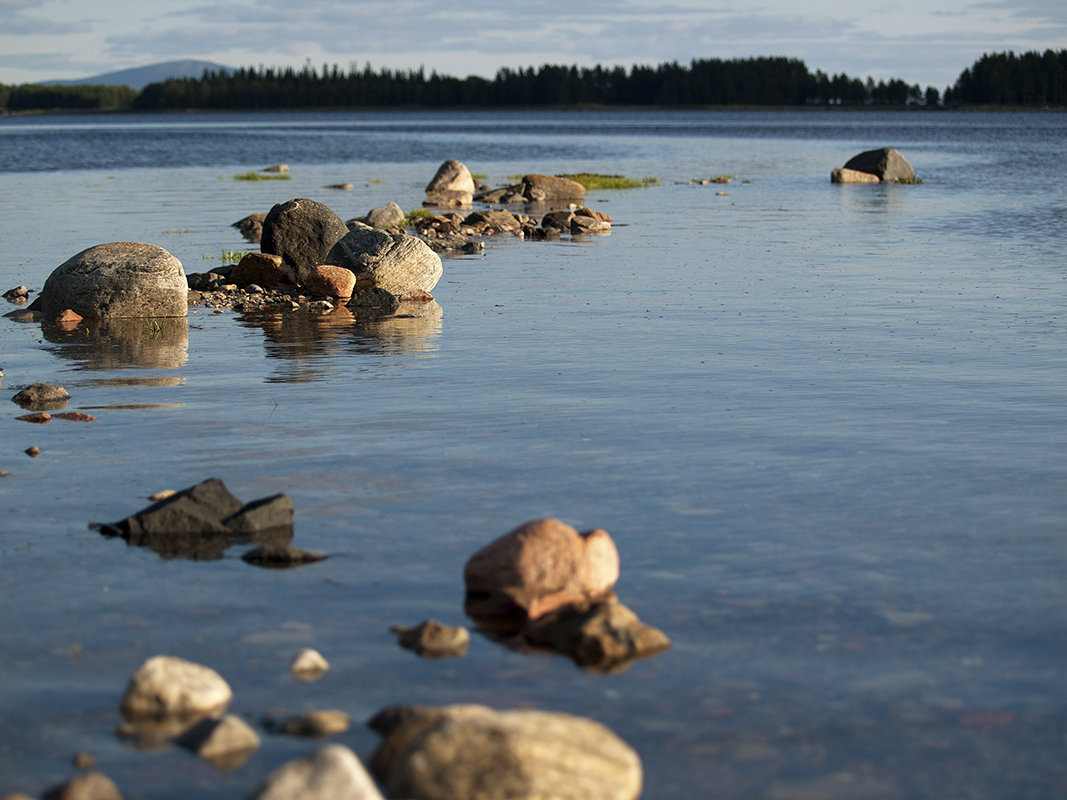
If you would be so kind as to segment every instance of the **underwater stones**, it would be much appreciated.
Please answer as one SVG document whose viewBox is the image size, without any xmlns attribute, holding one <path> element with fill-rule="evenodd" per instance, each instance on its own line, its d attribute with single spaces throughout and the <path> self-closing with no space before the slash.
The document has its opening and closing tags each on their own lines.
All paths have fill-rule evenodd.
<svg viewBox="0 0 1067 800">
<path fill-rule="evenodd" d="M 527 522 L 473 554 L 464 568 L 467 613 L 481 623 L 521 626 L 528 619 L 533 619 L 566 605 L 604 598 L 610 594 L 619 574 L 619 557 L 614 542 L 606 531 L 599 529 L 581 533 L 557 519 L 549 518 Z"/>
<path fill-rule="evenodd" d="M 243 554 L 240 558 L 247 563 L 262 567 L 283 569 L 313 563 L 327 559 L 327 555 L 302 549 L 286 544 L 263 544 Z"/>
<path fill-rule="evenodd" d="M 74 256 L 55 269 L 46 281 L 40 295 L 31 307 L 40 310 L 49 321 L 68 308 L 83 318 L 95 319 L 157 317 L 183 317 L 187 315 L 188 284 L 180 261 L 164 249 L 150 244 L 131 242 L 114 242 L 91 247 Z"/>
<path fill-rule="evenodd" d="M 337 744 L 329 744 L 311 755 L 288 762 L 274 771 L 252 796 L 253 800 L 384 800 L 374 782 L 355 754 L 347 747 Z"/>
<path fill-rule="evenodd" d="M 356 228 L 336 242 L 325 259 L 325 263 L 342 267 L 352 271 L 356 278 L 355 292 L 371 287 L 382 289 L 401 297 L 416 292 L 430 292 L 438 282 L 443 272 L 441 259 L 424 241 L 406 234 L 392 234 L 368 228 Z"/>
<path fill-rule="evenodd" d="M 404 706 L 383 710 L 368 723 L 384 738 L 369 764 L 389 796 L 414 800 L 493 800 L 497 798 L 573 800 L 634 800 L 642 789 L 642 767 L 637 753 L 611 731 L 595 721 L 566 714 L 532 710 L 495 711 L 484 706 L 458 705 L 442 707 Z"/>
<path fill-rule="evenodd" d="M 232 691 L 224 679 L 216 672 L 208 667 L 173 656 L 159 655 L 149 659 L 132 675 L 121 702 L 121 710 L 128 719 L 174 717 L 193 718 L 217 714 L 225 708 L 232 698 Z"/>
<path fill-rule="evenodd" d="M 326 257 L 336 242 L 348 233 L 348 228 L 339 216 L 324 204 L 305 198 L 297 198 L 275 205 L 268 213 L 263 223 L 261 246 L 263 252 L 280 256 L 293 269 L 295 282 L 303 284 L 312 268 L 327 262 Z"/>
</svg>

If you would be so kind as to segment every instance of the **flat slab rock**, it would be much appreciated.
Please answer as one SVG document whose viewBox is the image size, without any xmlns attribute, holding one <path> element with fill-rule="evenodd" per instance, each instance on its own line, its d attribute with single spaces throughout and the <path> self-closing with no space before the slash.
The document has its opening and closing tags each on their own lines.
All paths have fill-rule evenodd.
<svg viewBox="0 0 1067 800">
<path fill-rule="evenodd" d="M 500 711 L 477 705 L 459 705 L 442 707 L 403 706 L 386 709 L 374 717 L 368 724 L 384 738 L 369 765 L 389 797 L 417 800 L 497 800 L 501 798 L 539 800 L 632 800 L 640 795 L 643 781 L 641 762 L 635 751 L 601 723 L 572 715 L 527 709 Z"/>
</svg>

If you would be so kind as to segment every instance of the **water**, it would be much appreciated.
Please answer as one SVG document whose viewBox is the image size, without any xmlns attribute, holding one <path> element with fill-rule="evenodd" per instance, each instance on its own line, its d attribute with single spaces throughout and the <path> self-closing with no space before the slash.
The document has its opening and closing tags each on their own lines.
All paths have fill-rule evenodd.
<svg viewBox="0 0 1067 800">
<path fill-rule="evenodd" d="M 489 241 L 484 256 L 447 259 L 434 310 L 420 318 L 364 323 L 348 317 L 267 319 L 201 310 L 155 336 L 108 343 L 0 320 L 4 389 L 40 380 L 64 385 L 97 422 L 29 426 L 11 403 L 0 436 L 0 557 L 0 790 L 36 793 L 70 776 L 72 754 L 87 750 L 129 797 L 235 797 L 314 743 L 272 736 L 243 768 L 221 773 L 177 747 L 147 754 L 114 736 L 124 682 L 146 657 L 165 651 L 215 667 L 235 688 L 234 710 L 256 724 L 266 712 L 339 707 L 358 721 L 339 741 L 367 756 L 377 738 L 358 723 L 389 703 L 469 703 L 569 711 L 603 721 L 641 754 L 648 798 L 1055 798 L 1067 793 L 1065 659 L 1067 456 L 1065 286 L 1067 117 L 1054 114 L 679 112 L 110 116 L 0 118 L 1 285 L 39 288 L 52 268 L 89 245 L 120 239 L 163 245 L 192 272 L 208 270 L 226 249 L 248 249 L 229 223 L 291 197 L 317 198 L 348 219 L 390 200 L 412 209 L 440 161 L 455 156 L 499 186 L 515 173 L 593 171 L 660 178 L 648 189 L 590 194 L 589 203 L 617 219 L 612 235 L 580 242 Z M 423 661 L 397 647 L 388 627 L 432 618 L 462 624 L 462 564 L 480 546 L 528 519 L 549 515 L 611 532 L 622 554 L 621 600 L 673 638 L 674 648 L 614 676 L 584 673 L 564 658 L 515 653 L 478 636 L 464 660 Z M 130 515 L 157 489 L 186 487 L 212 475 L 246 501 L 284 490 L 296 504 L 296 544 L 332 555 L 316 567 L 269 573 L 230 557 L 209 563 L 170 560 L 97 536 L 86 523 Z M 924 179 L 919 186 L 832 187 L 828 172 L 862 149 L 897 145 Z M 319 683 L 297 685 L 285 668 L 299 646 L 318 647 L 334 666 Z M 233 175 L 282 161 L 293 167 L 290 182 L 241 183 Z M 717 173 L 739 176 L 726 187 L 687 183 Z M 354 193 L 322 188 L 349 180 Z"/>
</svg>

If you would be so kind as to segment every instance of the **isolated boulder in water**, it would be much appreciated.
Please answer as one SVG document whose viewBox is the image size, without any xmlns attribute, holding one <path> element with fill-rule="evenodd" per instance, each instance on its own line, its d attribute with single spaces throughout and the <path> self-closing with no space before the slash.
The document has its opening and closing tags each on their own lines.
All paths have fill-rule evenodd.
<svg viewBox="0 0 1067 800">
<path fill-rule="evenodd" d="M 114 318 L 155 317 L 186 317 L 188 312 L 188 283 L 181 262 L 167 251 L 155 245 L 131 242 L 116 242 L 94 246 L 72 257 L 53 271 L 46 281 L 38 299 L 31 307 L 42 312 L 46 319 L 52 319 L 69 308 L 82 317 L 96 320 Z"/>
<path fill-rule="evenodd" d="M 341 218 L 326 205 L 306 198 L 298 198 L 273 206 L 264 221 L 260 247 L 263 252 L 280 256 L 293 270 L 297 284 L 304 284 L 311 268 L 326 263 L 326 256 L 337 241 L 348 233 L 348 227 Z"/>
<path fill-rule="evenodd" d="M 473 195 L 476 188 L 473 178 L 467 166 L 455 159 L 448 159 L 441 165 L 425 190 L 428 195 L 446 191 L 453 191 L 464 192 Z"/>
<path fill-rule="evenodd" d="M 566 714 L 527 709 L 500 711 L 477 705 L 456 705 L 443 707 L 403 706 L 384 709 L 367 724 L 384 738 L 369 765 L 389 797 L 431 800 L 510 798 L 514 800 L 552 798 L 556 800 L 632 800 L 640 795 L 643 783 L 641 762 L 634 750 L 603 725 L 589 719 Z"/>
<path fill-rule="evenodd" d="M 353 272 L 356 278 L 355 294 L 367 288 L 379 288 L 399 297 L 421 292 L 429 293 L 440 279 L 443 269 L 440 257 L 422 240 L 406 234 L 392 234 L 368 228 L 356 228 L 337 241 L 325 259 L 326 264 L 343 267 Z"/>
<path fill-rule="evenodd" d="M 894 148 L 881 148 L 876 150 L 866 151 L 853 157 L 844 165 L 844 169 L 876 175 L 881 181 L 890 182 L 913 179 L 915 175 L 913 167 L 901 153 Z"/>
<path fill-rule="evenodd" d="M 526 523 L 494 541 L 471 556 L 464 568 L 467 613 L 482 625 L 499 628 L 520 627 L 529 619 L 534 619 L 564 606 L 610 597 L 619 575 L 619 556 L 613 540 L 605 530 L 598 529 L 582 533 L 557 519 L 547 518 Z"/>
</svg>

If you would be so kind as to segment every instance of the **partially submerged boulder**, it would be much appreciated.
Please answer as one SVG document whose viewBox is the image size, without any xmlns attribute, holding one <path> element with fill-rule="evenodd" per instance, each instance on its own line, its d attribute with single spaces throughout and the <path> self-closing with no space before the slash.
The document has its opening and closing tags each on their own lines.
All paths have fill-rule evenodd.
<svg viewBox="0 0 1067 800">
<path fill-rule="evenodd" d="M 337 241 L 326 257 L 323 263 L 343 267 L 353 272 L 356 278 L 354 293 L 369 288 L 379 288 L 399 297 L 421 292 L 429 293 L 436 285 L 443 273 L 442 260 L 424 241 L 406 234 L 393 234 L 367 228 L 356 228 Z"/>
<path fill-rule="evenodd" d="M 304 283 L 311 268 L 330 261 L 325 258 L 335 244 L 348 233 L 348 227 L 341 218 L 326 205 L 306 198 L 297 198 L 274 206 L 264 219 L 261 243 L 261 251 L 279 256 L 293 269 L 295 281 L 299 284 Z"/>
<path fill-rule="evenodd" d="M 57 410 L 65 408 L 71 396 L 65 388 L 55 385 L 40 382 L 36 382 L 22 389 L 11 398 L 13 402 L 28 410 L 39 411 L 46 411 Z"/>
<path fill-rule="evenodd" d="M 266 213 L 262 212 L 258 212 L 247 216 L 235 222 L 230 226 L 237 229 L 245 240 L 253 244 L 258 244 L 261 240 L 263 227 L 263 223 L 266 217 Z"/>
<path fill-rule="evenodd" d="M 540 174 L 531 174 L 523 177 L 521 184 L 523 197 L 530 203 L 568 203 L 583 204 L 585 196 L 584 186 L 579 182 L 563 177 Z"/>
<path fill-rule="evenodd" d="M 457 191 L 473 194 L 476 189 L 474 180 L 467 166 L 458 160 L 449 159 L 443 162 L 425 189 L 426 194 L 432 194 L 444 191 Z"/>
<path fill-rule="evenodd" d="M 314 754 L 288 762 L 271 773 L 266 780 L 252 796 L 253 800 L 383 800 L 382 795 L 356 755 L 349 748 L 339 744 L 331 744 L 320 749 Z"/>
<path fill-rule="evenodd" d="M 557 519 L 548 518 L 528 522 L 491 543 L 470 557 L 464 569 L 466 592 L 465 608 L 470 616 L 487 627 L 519 629 L 528 619 L 534 619 L 566 605 L 611 597 L 613 587 L 619 576 L 619 554 L 609 534 L 600 528 L 582 533 Z"/>
<path fill-rule="evenodd" d="M 243 542 L 263 542 L 271 544 L 288 544 L 293 535 L 293 507 L 290 499 L 284 494 L 278 494 L 245 504 L 232 495 L 221 480 L 213 478 L 165 498 L 131 516 L 117 522 L 95 525 L 104 536 L 120 536 L 130 545 L 147 547 L 167 558 L 183 558 L 197 560 L 217 559 L 231 545 Z"/>
<path fill-rule="evenodd" d="M 42 312 L 47 321 L 69 309 L 82 317 L 96 320 L 118 318 L 163 317 L 186 317 L 188 310 L 188 283 L 180 261 L 164 249 L 155 245 L 132 242 L 114 242 L 91 247 L 74 256 L 55 269 L 46 281 L 40 295 L 31 307 Z"/>
<path fill-rule="evenodd" d="M 224 679 L 211 668 L 173 656 L 159 655 L 149 659 L 132 675 L 121 702 L 121 710 L 127 719 L 135 720 L 143 718 L 154 719 L 167 717 L 194 718 L 217 714 L 224 710 L 232 698 L 232 691 Z"/>
<path fill-rule="evenodd" d="M 244 764 L 259 747 L 261 743 L 260 737 L 243 719 L 232 714 L 227 714 L 220 719 L 206 718 L 187 729 L 178 739 L 178 744 L 190 750 L 220 769 L 233 769 Z"/>
<path fill-rule="evenodd" d="M 632 800 L 640 795 L 643 783 L 641 762 L 634 750 L 603 725 L 592 720 L 566 714 L 526 709 L 499 712 L 483 706 L 460 705 L 441 707 L 406 706 L 384 709 L 368 723 L 384 739 L 369 763 L 389 797 L 417 800 L 494 800 L 505 797 L 514 800 Z"/>
<path fill-rule="evenodd" d="M 405 222 L 406 216 L 402 208 L 396 202 L 391 202 L 375 208 L 370 211 L 365 218 L 365 223 L 374 228 L 381 229 L 387 229 L 401 226 Z"/>
<path fill-rule="evenodd" d="M 840 183 L 855 182 L 867 182 L 850 173 L 854 172 L 863 173 L 876 176 L 881 182 L 894 182 L 912 180 L 916 176 L 913 167 L 896 148 L 885 147 L 860 153 L 849 160 L 840 171 L 834 170 L 831 176 L 831 181 Z"/>
<path fill-rule="evenodd" d="M 400 646 L 413 651 L 420 656 L 428 658 L 439 658 L 461 656 L 467 652 L 470 640 L 469 630 L 460 626 L 449 626 L 434 620 L 426 620 L 417 626 L 395 626 L 390 630 L 397 635 Z"/>
</svg>

